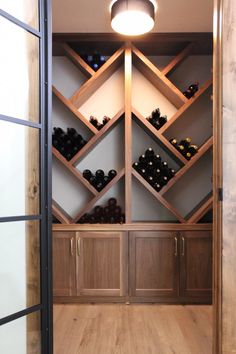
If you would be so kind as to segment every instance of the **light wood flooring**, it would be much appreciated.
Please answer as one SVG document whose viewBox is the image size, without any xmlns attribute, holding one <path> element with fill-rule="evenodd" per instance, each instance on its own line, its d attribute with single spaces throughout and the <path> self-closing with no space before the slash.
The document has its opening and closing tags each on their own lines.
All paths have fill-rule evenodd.
<svg viewBox="0 0 236 354">
<path fill-rule="evenodd" d="M 54 354 L 174 354 L 211 354 L 212 340 L 212 310 L 211 306 L 199 306 L 163 305 L 133 304 L 129 305 L 121 304 L 70 304 L 68 305 L 54 305 Z"/>
</svg>

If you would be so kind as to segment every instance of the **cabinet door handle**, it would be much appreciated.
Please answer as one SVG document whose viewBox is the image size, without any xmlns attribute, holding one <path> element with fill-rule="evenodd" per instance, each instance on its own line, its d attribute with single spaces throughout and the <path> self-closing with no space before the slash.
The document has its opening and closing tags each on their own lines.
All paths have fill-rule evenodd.
<svg viewBox="0 0 236 354">
<path fill-rule="evenodd" d="M 185 254 L 185 239 L 186 238 L 182 237 L 182 256 L 186 255 Z"/>
<path fill-rule="evenodd" d="M 71 255 L 73 258 L 74 254 L 74 239 L 72 238 L 71 237 L 70 242 Z"/>
<path fill-rule="evenodd" d="M 77 241 L 77 250 L 78 256 L 80 256 L 81 250 L 80 239 L 81 241 L 80 236 Z"/>
<path fill-rule="evenodd" d="M 178 240 L 176 236 L 175 238 L 175 256 L 179 255 L 178 254 Z"/>
</svg>

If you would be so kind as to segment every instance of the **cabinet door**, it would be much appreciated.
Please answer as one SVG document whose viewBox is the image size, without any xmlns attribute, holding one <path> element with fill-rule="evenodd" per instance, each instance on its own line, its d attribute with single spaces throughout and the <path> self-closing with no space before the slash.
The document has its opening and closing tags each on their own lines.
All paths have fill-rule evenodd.
<svg viewBox="0 0 236 354">
<path fill-rule="evenodd" d="M 53 235 L 53 296 L 71 296 L 76 295 L 76 260 L 75 233 L 71 232 L 54 232 Z"/>
<path fill-rule="evenodd" d="M 212 293 L 212 231 L 190 231 L 181 233 L 181 296 L 190 297 L 197 297 L 201 298 L 203 297 L 210 298 Z"/>
<path fill-rule="evenodd" d="M 125 295 L 126 282 L 124 277 L 126 260 L 125 253 L 127 252 L 126 241 L 126 234 L 117 232 L 77 232 L 77 289 L 78 295 L 85 296 L 121 296 Z"/>
<path fill-rule="evenodd" d="M 130 295 L 144 297 L 148 296 L 153 297 L 176 297 L 178 294 L 178 241 L 177 234 L 170 232 L 130 232 Z"/>
</svg>

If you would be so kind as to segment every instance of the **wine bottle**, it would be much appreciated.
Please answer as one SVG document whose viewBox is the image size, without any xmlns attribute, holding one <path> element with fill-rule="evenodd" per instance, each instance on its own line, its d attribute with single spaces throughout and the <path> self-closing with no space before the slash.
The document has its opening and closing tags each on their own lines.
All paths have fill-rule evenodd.
<svg viewBox="0 0 236 354">
<path fill-rule="evenodd" d="M 147 163 L 147 159 L 145 155 L 144 154 L 139 157 L 139 162 L 142 163 L 146 164 Z"/>
<path fill-rule="evenodd" d="M 96 177 L 93 175 L 92 175 L 89 180 L 89 183 L 95 187 L 97 182 Z"/>
<path fill-rule="evenodd" d="M 102 181 L 98 181 L 95 186 L 96 190 L 99 192 L 102 190 L 104 186 Z"/>
<path fill-rule="evenodd" d="M 113 179 L 117 174 L 116 170 L 113 169 L 108 172 L 108 177 L 111 179 Z"/>
<path fill-rule="evenodd" d="M 161 189 L 161 185 L 157 182 L 155 182 L 153 186 L 156 191 L 159 192 Z"/>
<path fill-rule="evenodd" d="M 107 184 L 108 184 L 110 180 L 108 176 L 104 176 L 103 179 L 104 188 Z"/>
<path fill-rule="evenodd" d="M 90 180 L 91 176 L 92 178 L 92 174 L 91 170 L 87 169 L 83 171 L 83 176 L 86 180 Z"/>
<path fill-rule="evenodd" d="M 105 125 L 110 121 L 110 118 L 106 116 L 105 117 L 104 115 L 103 120 L 102 122 L 104 126 Z"/>
<path fill-rule="evenodd" d="M 167 169 L 168 167 L 168 163 L 165 161 L 163 161 L 161 165 L 162 167 L 162 169 Z"/>
<path fill-rule="evenodd" d="M 102 207 L 98 205 L 99 206 L 95 206 L 94 211 L 95 214 L 99 216 L 101 216 L 103 213 L 103 208 Z"/>
<path fill-rule="evenodd" d="M 161 113 L 159 108 L 155 109 L 152 113 L 152 115 L 151 115 L 153 119 L 159 120 Z"/>
<path fill-rule="evenodd" d="M 168 141 L 173 145 L 173 146 L 177 148 L 178 141 L 176 140 L 178 139 L 172 138 Z"/>
<path fill-rule="evenodd" d="M 103 128 L 103 124 L 102 124 L 99 122 L 98 121 L 96 127 L 99 131 L 100 130 Z"/>
<path fill-rule="evenodd" d="M 188 148 L 188 152 L 190 152 L 193 157 L 198 151 L 198 146 L 196 145 L 190 145 Z"/>
<path fill-rule="evenodd" d="M 182 154 L 184 155 L 185 153 L 185 147 L 182 145 L 178 144 L 177 147 L 178 151 Z"/>
<path fill-rule="evenodd" d="M 95 116 L 90 116 L 90 120 L 89 120 L 92 125 L 97 128 L 98 121 L 97 118 L 93 117 Z"/>
<path fill-rule="evenodd" d="M 112 197 L 113 198 L 109 198 L 108 202 L 108 206 L 116 206 L 117 205 L 117 201 L 116 198 Z"/>
<path fill-rule="evenodd" d="M 186 148 L 184 149 L 188 149 L 188 147 L 189 147 L 191 142 L 191 138 L 184 138 L 186 139 L 182 139 L 179 144 L 180 145 L 182 145 Z"/>
<path fill-rule="evenodd" d="M 134 164 L 132 165 L 135 170 L 138 171 L 139 171 L 140 168 L 140 164 L 138 162 L 134 162 L 136 163 L 132 163 Z"/>
<path fill-rule="evenodd" d="M 101 179 L 103 179 L 105 174 L 103 170 L 102 169 L 98 169 L 95 174 L 96 176 L 96 178 Z"/>
<path fill-rule="evenodd" d="M 188 89 L 192 92 L 192 97 L 199 89 L 199 82 L 194 82 L 196 83 L 191 84 Z"/>
<path fill-rule="evenodd" d="M 151 157 L 155 155 L 154 151 L 150 146 L 145 152 L 145 157 L 148 158 L 146 157 Z"/>
<path fill-rule="evenodd" d="M 167 121 L 167 117 L 165 114 L 164 116 L 160 116 L 159 121 L 159 122 L 161 128 Z"/>
</svg>

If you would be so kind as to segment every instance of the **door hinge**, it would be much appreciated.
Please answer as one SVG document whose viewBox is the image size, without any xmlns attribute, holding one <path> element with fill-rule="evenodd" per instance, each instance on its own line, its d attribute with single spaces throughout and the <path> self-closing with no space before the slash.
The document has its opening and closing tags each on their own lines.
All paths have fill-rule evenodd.
<svg viewBox="0 0 236 354">
<path fill-rule="evenodd" d="M 218 201 L 223 201 L 223 188 L 218 188 Z"/>
</svg>

